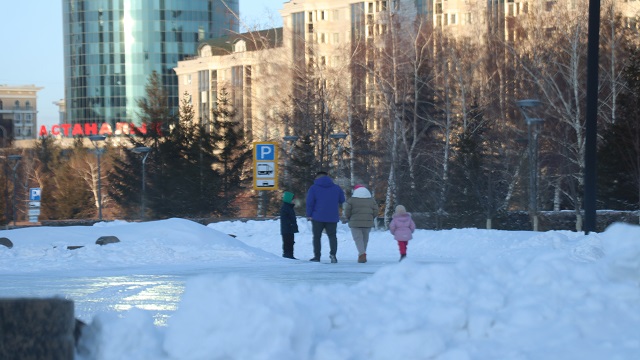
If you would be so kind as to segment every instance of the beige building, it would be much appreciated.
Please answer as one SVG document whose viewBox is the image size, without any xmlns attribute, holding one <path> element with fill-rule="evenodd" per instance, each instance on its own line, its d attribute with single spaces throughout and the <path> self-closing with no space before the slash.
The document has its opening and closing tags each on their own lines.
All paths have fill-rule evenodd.
<svg viewBox="0 0 640 360">
<path fill-rule="evenodd" d="M 0 130 L 4 147 L 7 140 L 11 139 L 18 140 L 32 139 L 37 138 L 37 92 L 44 88 L 33 85 L 23 85 L 19 86 L 5 85 L 0 85 Z"/>
<path fill-rule="evenodd" d="M 509 42 L 517 39 L 514 21 L 519 16 L 535 10 L 552 15 L 554 11 L 576 9 L 587 4 L 589 0 L 568 0 L 564 2 L 541 0 L 374 0 L 297 0 L 284 2 L 281 11 L 283 27 L 211 40 L 201 44 L 194 58 L 179 62 L 175 70 L 179 78 L 179 94 L 188 96 L 195 110 L 197 119 L 206 123 L 224 90 L 252 139 L 256 141 L 279 139 L 288 133 L 287 116 L 296 118 L 295 105 L 285 103 L 292 96 L 299 96 L 304 86 L 295 86 L 311 77 L 316 85 L 325 89 L 327 100 L 323 105 L 344 116 L 349 108 L 370 108 L 377 105 L 374 74 L 377 65 L 375 52 L 385 46 L 381 36 L 389 32 L 389 13 L 393 10 L 399 36 L 408 38 L 415 29 L 414 25 L 418 23 L 433 33 L 440 31 L 451 36 L 483 41 L 489 36 L 496 36 Z M 618 11 L 622 13 L 627 26 L 637 28 L 640 0 L 614 0 Z M 378 124 L 370 123 L 369 128 L 376 129 Z"/>
<path fill-rule="evenodd" d="M 367 88 L 372 82 L 363 69 L 357 72 L 352 66 L 356 58 L 362 64 L 366 63 L 367 53 L 364 47 L 371 47 L 376 36 L 385 32 L 387 26 L 381 14 L 385 13 L 392 1 L 321 0 L 287 1 L 280 12 L 283 22 L 283 28 L 245 33 L 207 41 L 201 44 L 195 57 L 178 63 L 175 71 L 179 78 L 179 93 L 188 97 L 193 105 L 197 119 L 206 124 L 216 106 L 222 92 L 226 91 L 231 103 L 244 124 L 247 131 L 255 141 L 278 139 L 288 131 L 281 128 L 282 120 L 295 114 L 294 106 L 283 101 L 302 90 L 297 85 L 303 77 L 313 77 L 313 81 L 327 92 L 326 106 L 336 111 L 346 111 L 348 98 L 353 98 L 356 106 L 365 106 L 374 100 L 366 96 Z M 415 19 L 415 7 L 412 0 L 402 0 L 410 6 L 410 13 Z"/>
<path fill-rule="evenodd" d="M 180 61 L 175 69 L 178 79 L 180 96 L 187 99 L 193 106 L 196 120 L 204 124 L 211 124 L 212 116 L 220 100 L 226 100 L 236 112 L 236 118 L 242 121 L 249 139 L 255 136 L 262 138 L 269 135 L 257 133 L 259 128 L 267 132 L 269 119 L 273 117 L 278 104 L 264 107 L 257 106 L 268 104 L 268 99 L 284 95 L 286 90 L 273 83 L 274 79 L 288 78 L 288 74 L 283 74 L 286 70 L 280 68 L 287 57 L 283 47 L 282 28 L 233 35 L 206 41 L 200 44 L 197 56 L 191 59 Z"/>
</svg>

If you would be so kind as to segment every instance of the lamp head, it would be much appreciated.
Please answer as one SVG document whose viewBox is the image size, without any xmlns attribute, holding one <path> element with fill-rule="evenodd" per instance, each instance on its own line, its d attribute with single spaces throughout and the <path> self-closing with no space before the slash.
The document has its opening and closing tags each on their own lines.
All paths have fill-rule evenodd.
<svg viewBox="0 0 640 360">
<path fill-rule="evenodd" d="M 329 134 L 330 138 L 337 139 L 345 139 L 347 136 L 347 134 L 343 132 L 338 132 L 340 133 Z"/>
<path fill-rule="evenodd" d="M 90 135 L 88 138 L 93 142 L 99 141 L 103 141 L 107 138 L 106 137 L 105 135 Z"/>
<path fill-rule="evenodd" d="M 140 146 L 132 149 L 130 150 L 136 153 L 147 153 L 151 151 L 151 148 L 149 147 Z"/>
</svg>

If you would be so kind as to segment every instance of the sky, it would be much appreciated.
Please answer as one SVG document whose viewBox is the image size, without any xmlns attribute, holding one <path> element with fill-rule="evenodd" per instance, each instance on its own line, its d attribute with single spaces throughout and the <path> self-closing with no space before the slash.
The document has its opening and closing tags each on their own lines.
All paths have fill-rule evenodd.
<svg viewBox="0 0 640 360">
<path fill-rule="evenodd" d="M 407 258 L 400 263 L 397 244 L 385 229 L 372 230 L 365 264 L 357 263 L 357 252 L 347 225 L 338 224 L 338 264 L 328 262 L 328 239 L 323 235 L 322 263 L 308 262 L 312 255 L 310 222 L 298 217 L 300 233 L 296 234 L 295 260 L 282 259 L 278 220 L 218 222 L 205 226 L 181 218 L 139 223 L 120 221 L 100 222 L 93 226 L 37 227 L 0 231 L 0 236 L 12 240 L 12 248 L 0 246 L 0 294 L 4 297 L 62 297 L 74 301 L 75 316 L 87 324 L 81 333 L 76 359 L 81 360 L 263 360 L 390 360 L 553 359 L 610 360 L 635 359 L 640 352 L 640 225 L 614 224 L 601 233 L 509 231 L 472 229 L 417 230 L 408 245 Z M 117 236 L 121 242 L 101 246 L 94 244 L 98 236 Z"/>
<path fill-rule="evenodd" d="M 44 88 L 38 93 L 37 105 L 38 109 L 38 124 L 49 126 L 59 122 L 58 107 L 52 103 L 64 98 L 64 60 L 62 24 L 62 0 L 26 0 L 22 1 L 4 1 L 0 15 L 0 32 L 3 38 L 0 59 L 0 84 L 9 85 L 33 85 Z M 239 0 L 241 20 L 251 26 L 267 27 L 280 26 L 281 19 L 278 12 L 286 0 Z"/>
</svg>

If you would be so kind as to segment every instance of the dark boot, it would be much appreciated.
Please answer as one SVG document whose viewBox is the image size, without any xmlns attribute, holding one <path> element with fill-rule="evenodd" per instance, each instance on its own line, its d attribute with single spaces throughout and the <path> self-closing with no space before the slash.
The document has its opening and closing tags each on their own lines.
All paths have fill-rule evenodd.
<svg viewBox="0 0 640 360">
<path fill-rule="evenodd" d="M 401 261 L 406 258 L 406 254 L 401 254 L 400 260 L 398 261 Z"/>
</svg>

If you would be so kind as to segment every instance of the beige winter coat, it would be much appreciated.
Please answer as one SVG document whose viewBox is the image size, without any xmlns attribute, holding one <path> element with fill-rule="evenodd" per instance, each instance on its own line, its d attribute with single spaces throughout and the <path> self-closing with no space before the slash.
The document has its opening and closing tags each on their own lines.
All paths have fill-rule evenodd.
<svg viewBox="0 0 640 360">
<path fill-rule="evenodd" d="M 374 219 L 378 214 L 378 207 L 369 190 L 363 187 L 354 190 L 352 197 L 350 198 L 344 203 L 343 214 L 348 221 L 350 228 L 370 228 L 374 226 Z"/>
</svg>

